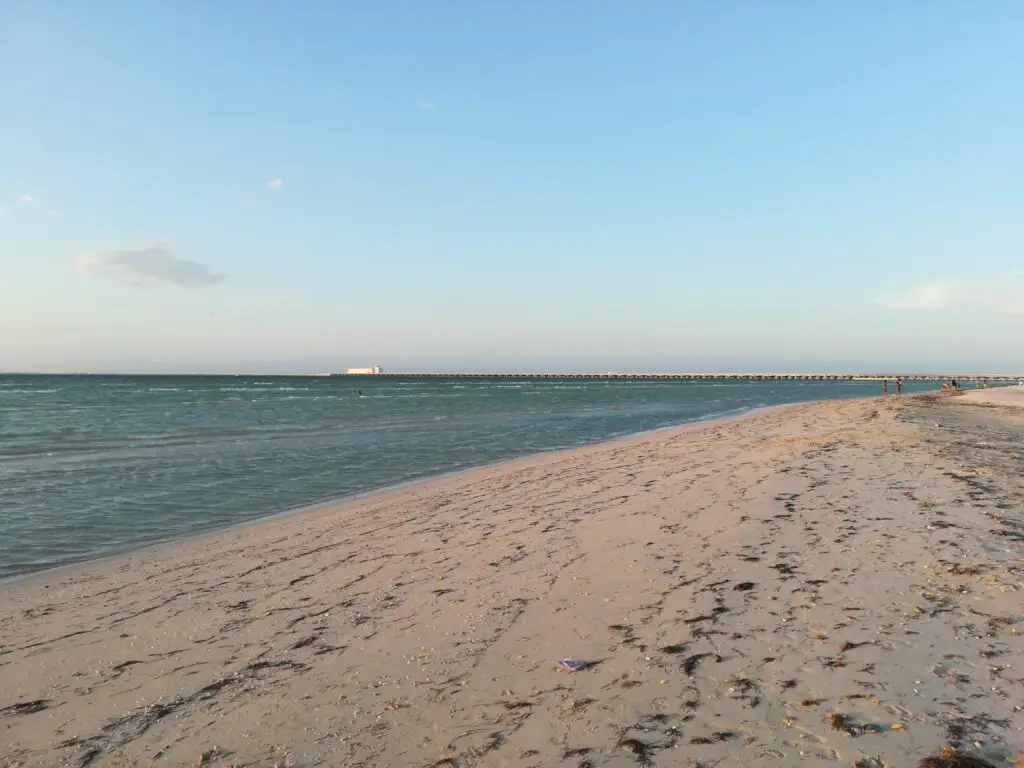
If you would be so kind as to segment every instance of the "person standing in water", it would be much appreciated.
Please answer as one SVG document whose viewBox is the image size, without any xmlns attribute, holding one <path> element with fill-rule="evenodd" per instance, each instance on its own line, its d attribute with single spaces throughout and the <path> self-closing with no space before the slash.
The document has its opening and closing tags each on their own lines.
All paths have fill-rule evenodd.
<svg viewBox="0 0 1024 768">
<path fill-rule="evenodd" d="M 887 380 L 883 380 L 883 396 L 887 395 L 888 393 L 888 382 Z"/>
<path fill-rule="evenodd" d="M 901 395 L 902 393 L 902 379 L 899 377 L 897 377 L 896 382 L 897 395 Z"/>
</svg>

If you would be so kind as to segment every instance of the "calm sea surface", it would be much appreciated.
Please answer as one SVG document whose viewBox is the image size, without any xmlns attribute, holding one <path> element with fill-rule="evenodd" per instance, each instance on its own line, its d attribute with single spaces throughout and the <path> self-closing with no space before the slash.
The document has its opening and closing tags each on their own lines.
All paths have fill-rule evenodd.
<svg viewBox="0 0 1024 768">
<path fill-rule="evenodd" d="M 880 393 L 876 383 L 749 382 L 511 381 L 432 380 L 412 377 L 372 379 L 286 377 L 0 376 L 0 578 L 93 558 L 251 520 L 285 510 L 494 461 L 777 404 L 817 399 L 858 397 Z"/>
</svg>

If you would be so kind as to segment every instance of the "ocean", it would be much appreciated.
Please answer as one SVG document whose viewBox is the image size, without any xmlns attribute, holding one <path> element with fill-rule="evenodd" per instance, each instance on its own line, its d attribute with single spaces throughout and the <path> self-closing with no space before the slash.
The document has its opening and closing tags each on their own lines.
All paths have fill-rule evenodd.
<svg viewBox="0 0 1024 768">
<path fill-rule="evenodd" d="M 116 376 L 0 375 L 0 579 L 122 552 L 388 486 L 528 454 L 597 442 L 620 436 L 784 403 L 878 395 L 881 387 L 873 382 L 787 382 L 426 379 L 415 377 Z M 932 383 L 908 383 L 907 391 L 936 388 Z"/>
</svg>

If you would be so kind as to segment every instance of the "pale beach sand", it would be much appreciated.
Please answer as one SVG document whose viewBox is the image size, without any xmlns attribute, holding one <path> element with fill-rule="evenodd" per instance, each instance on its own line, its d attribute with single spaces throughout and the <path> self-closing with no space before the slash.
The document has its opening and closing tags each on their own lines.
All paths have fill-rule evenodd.
<svg viewBox="0 0 1024 768">
<path fill-rule="evenodd" d="M 1024 386 L 1005 386 L 993 388 L 965 391 L 962 396 L 965 401 L 974 404 L 998 405 L 1024 407 Z"/>
<path fill-rule="evenodd" d="M 955 398 L 888 399 L 797 406 L 565 452 L 524 459 L 102 562 L 46 573 L 0 586 L 0 766 L 777 766 L 912 766 L 950 744 L 999 766 L 1009 765 L 1024 744 L 1022 430 L 991 409 L 963 407 Z M 558 668 L 564 657 L 587 663 L 577 672 Z"/>
</svg>

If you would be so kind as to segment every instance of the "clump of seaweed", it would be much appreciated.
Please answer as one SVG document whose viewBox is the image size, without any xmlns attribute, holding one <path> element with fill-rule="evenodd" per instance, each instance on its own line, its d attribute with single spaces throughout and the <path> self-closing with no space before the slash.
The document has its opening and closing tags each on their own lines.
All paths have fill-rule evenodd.
<svg viewBox="0 0 1024 768">
<path fill-rule="evenodd" d="M 618 746 L 633 753 L 640 764 L 646 766 L 653 764 L 652 757 L 656 749 L 652 748 L 652 745 L 635 738 L 627 738 L 619 741 Z"/>
<path fill-rule="evenodd" d="M 844 714 L 837 712 L 833 712 L 826 718 L 831 727 L 835 730 L 846 731 L 850 726 L 849 718 Z"/>
<path fill-rule="evenodd" d="M 694 745 L 707 744 L 711 744 L 720 742 L 724 742 L 736 736 L 737 734 L 731 731 L 724 731 L 720 732 L 715 732 L 708 736 L 697 737 L 691 738 L 690 743 Z"/>
<path fill-rule="evenodd" d="M 835 730 L 840 731 L 852 737 L 858 736 L 866 732 L 877 732 L 877 727 L 873 726 L 862 726 L 855 723 L 852 718 L 845 714 L 838 712 L 832 712 L 826 719 L 830 726 Z"/>
<path fill-rule="evenodd" d="M 721 662 L 721 658 L 715 654 L 705 652 L 691 655 L 685 659 L 682 664 L 684 672 L 689 676 L 693 677 L 699 664 L 706 658 L 714 657 L 717 662 Z"/>
<path fill-rule="evenodd" d="M 658 649 L 660 652 L 670 654 L 681 654 L 686 651 L 688 644 L 684 643 L 678 643 L 665 646 Z"/>
<path fill-rule="evenodd" d="M 872 645 L 872 641 L 858 642 L 851 642 L 847 641 L 849 642 L 844 642 L 840 649 L 841 654 L 854 649 L 868 645 Z"/>
<path fill-rule="evenodd" d="M 974 565 L 966 566 L 962 566 L 958 564 L 955 564 L 947 570 L 948 572 L 955 575 L 960 575 L 971 576 L 980 574 L 984 566 Z"/>
<path fill-rule="evenodd" d="M 749 707 L 754 708 L 760 703 L 759 688 L 756 683 L 747 678 L 732 677 L 727 681 L 732 698 L 746 701 Z"/>
<path fill-rule="evenodd" d="M 926 757 L 920 761 L 919 768 L 996 768 L 993 764 L 981 758 L 967 755 L 952 747 L 944 747 L 938 755 Z"/>
</svg>

